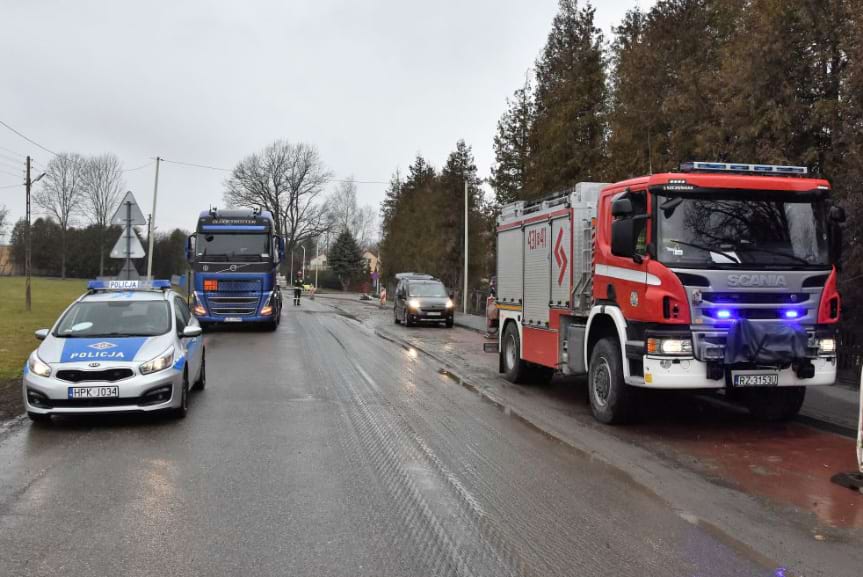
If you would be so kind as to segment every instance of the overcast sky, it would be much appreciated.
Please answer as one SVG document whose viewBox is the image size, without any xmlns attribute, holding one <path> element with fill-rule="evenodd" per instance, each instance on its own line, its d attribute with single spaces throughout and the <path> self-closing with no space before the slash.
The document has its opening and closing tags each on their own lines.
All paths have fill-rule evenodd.
<svg viewBox="0 0 863 577">
<path fill-rule="evenodd" d="M 0 48 L 4 85 L 0 93 L 0 119 L 50 150 L 91 154 L 114 151 L 128 170 L 147 164 L 155 157 L 230 168 L 242 157 L 279 138 L 315 144 L 338 179 L 353 175 L 359 180 L 386 181 L 397 167 L 405 170 L 419 151 L 438 168 L 461 137 L 473 146 L 481 176 L 487 176 L 493 159 L 492 138 L 506 99 L 522 82 L 544 43 L 557 7 L 557 0 L 472 0 L 254 1 L 216 2 L 203 0 L 159 2 L 0 0 Z M 162 164 L 159 189 L 158 229 L 193 228 L 198 211 L 222 202 L 224 172 Z M 51 156 L 0 126 L 0 187 L 19 183 L 20 155 L 31 153 L 43 167 Z M 154 168 L 150 166 L 126 173 L 127 188 L 133 191 L 146 215 L 151 210 Z M 637 0 L 596 1 L 598 25 L 607 32 Z M 16 219 L 24 215 L 23 188 L 0 188 L 0 198 Z M 360 203 L 379 205 L 386 185 L 366 184 L 359 186 Z M 640 0 L 643 9 L 653 2 Z"/>
</svg>

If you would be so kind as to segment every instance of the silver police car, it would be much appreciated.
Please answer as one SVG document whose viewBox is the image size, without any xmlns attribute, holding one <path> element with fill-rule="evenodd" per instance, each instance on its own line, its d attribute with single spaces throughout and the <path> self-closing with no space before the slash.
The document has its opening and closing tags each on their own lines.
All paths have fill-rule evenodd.
<svg viewBox="0 0 863 577">
<path fill-rule="evenodd" d="M 33 421 L 46 421 L 56 414 L 79 414 L 168 411 L 181 418 L 188 412 L 190 388 L 203 389 L 206 383 L 205 348 L 201 329 L 196 319 L 191 315 L 185 300 L 171 289 L 170 281 L 90 281 L 87 292 L 68 307 L 52 328 L 36 331 L 36 337 L 44 342 L 30 355 L 24 368 L 23 391 L 27 413 Z"/>
</svg>

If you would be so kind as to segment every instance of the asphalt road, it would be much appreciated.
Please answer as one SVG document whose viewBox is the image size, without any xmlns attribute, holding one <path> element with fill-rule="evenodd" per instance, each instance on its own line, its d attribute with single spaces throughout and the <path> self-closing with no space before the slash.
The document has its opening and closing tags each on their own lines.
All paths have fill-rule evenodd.
<svg viewBox="0 0 863 577">
<path fill-rule="evenodd" d="M 301 309 L 288 309 L 278 332 L 218 332 L 207 336 L 208 388 L 192 397 L 190 415 L 183 421 L 145 417 L 57 419 L 48 427 L 20 424 L 0 433 L 0 576 L 230 575 L 389 576 L 463 575 L 608 576 L 775 576 L 776 567 L 706 528 L 694 524 L 627 477 L 516 420 L 444 376 L 420 354 L 374 336 L 370 329 L 322 304 L 305 301 Z"/>
</svg>

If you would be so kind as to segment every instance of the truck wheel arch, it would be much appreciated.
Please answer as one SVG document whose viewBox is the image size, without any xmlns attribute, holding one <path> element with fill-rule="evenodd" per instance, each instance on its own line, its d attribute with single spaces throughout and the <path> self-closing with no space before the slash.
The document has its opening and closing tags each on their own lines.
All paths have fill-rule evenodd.
<svg viewBox="0 0 863 577">
<path fill-rule="evenodd" d="M 620 309 L 614 306 L 604 305 L 594 306 L 591 311 L 586 325 L 587 338 L 585 342 L 585 360 L 589 370 L 589 362 L 593 349 L 600 339 L 610 337 L 616 340 L 621 349 L 622 366 L 625 380 L 629 383 L 630 377 L 630 371 L 625 349 L 626 337 L 626 321 Z"/>
</svg>

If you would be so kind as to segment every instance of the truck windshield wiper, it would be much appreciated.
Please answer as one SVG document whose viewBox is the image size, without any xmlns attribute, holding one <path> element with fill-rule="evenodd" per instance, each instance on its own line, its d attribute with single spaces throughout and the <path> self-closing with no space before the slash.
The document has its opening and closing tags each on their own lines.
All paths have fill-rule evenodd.
<svg viewBox="0 0 863 577">
<path fill-rule="evenodd" d="M 756 251 L 774 255 L 781 256 L 795 260 L 805 265 L 810 266 L 812 263 L 801 257 L 788 253 L 752 246 L 737 246 L 734 251 L 745 252 L 751 252 Z"/>
<path fill-rule="evenodd" d="M 740 264 L 740 259 L 734 255 L 720 250 L 703 245 L 678 240 L 674 239 L 669 239 L 668 243 L 669 242 L 692 247 L 701 250 L 718 254 L 732 261 L 733 263 Z"/>
</svg>

